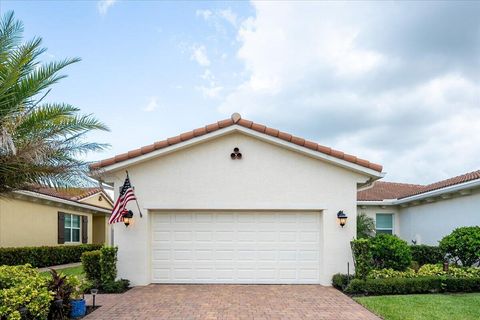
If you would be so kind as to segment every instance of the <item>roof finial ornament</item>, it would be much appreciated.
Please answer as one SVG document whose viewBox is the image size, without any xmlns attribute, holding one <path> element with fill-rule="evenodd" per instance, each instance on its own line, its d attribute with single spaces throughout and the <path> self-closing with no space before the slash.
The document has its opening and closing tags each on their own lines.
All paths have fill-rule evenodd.
<svg viewBox="0 0 480 320">
<path fill-rule="evenodd" d="M 236 123 L 241 119 L 241 115 L 238 113 L 236 112 L 231 115 L 231 119 L 232 119 L 234 123 Z"/>
</svg>

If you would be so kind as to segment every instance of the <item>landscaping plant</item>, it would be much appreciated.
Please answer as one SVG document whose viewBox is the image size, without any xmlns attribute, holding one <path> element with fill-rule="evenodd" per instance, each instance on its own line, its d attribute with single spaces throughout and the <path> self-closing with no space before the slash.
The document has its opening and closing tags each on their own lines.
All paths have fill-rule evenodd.
<svg viewBox="0 0 480 320">
<path fill-rule="evenodd" d="M 70 263 L 79 262 L 83 253 L 86 252 L 100 249 L 102 245 L 96 244 L 83 244 L 79 245 L 50 246 L 32 247 L 14 247 L 0 248 L 0 265 L 19 265 L 28 264 L 38 268 Z"/>
<path fill-rule="evenodd" d="M 118 249 L 117 247 L 103 246 L 100 251 L 101 251 L 100 262 L 101 278 L 101 282 L 102 286 L 104 286 L 114 282 L 116 280 L 117 272 L 116 264 L 117 260 L 117 255 Z"/>
<path fill-rule="evenodd" d="M 375 235 L 375 223 L 374 219 L 370 217 L 363 213 L 361 213 L 357 215 L 357 239 L 368 238 L 369 238 Z"/>
<path fill-rule="evenodd" d="M 449 259 L 464 266 L 470 266 L 477 265 L 480 261 L 480 226 L 473 226 L 471 227 L 461 227 L 456 229 L 450 234 L 444 237 L 440 242 L 439 246 L 442 251 L 447 257 Z"/>
<path fill-rule="evenodd" d="M 420 267 L 425 264 L 435 264 L 444 262 L 444 255 L 442 251 L 439 246 L 417 245 L 411 245 L 410 248 L 412 255 L 412 260 L 417 262 Z"/>
<path fill-rule="evenodd" d="M 355 277 L 361 279 L 366 279 L 372 268 L 373 263 L 373 259 L 370 242 L 368 239 L 359 239 L 351 242 L 351 246 L 354 260 L 355 268 Z"/>
<path fill-rule="evenodd" d="M 370 239 L 370 245 L 373 262 L 375 269 L 386 269 L 390 268 L 394 270 L 403 271 L 407 269 L 411 265 L 412 259 L 411 251 L 407 242 L 393 235 L 383 234 L 377 234 L 375 237 Z"/>
<path fill-rule="evenodd" d="M 71 308 L 70 304 L 71 296 L 75 289 L 72 284 L 72 280 L 67 279 L 67 276 L 60 274 L 55 270 L 51 268 L 50 272 L 51 274 L 51 278 L 48 284 L 48 288 L 54 295 L 54 299 L 50 308 L 49 319 L 62 319 L 61 316 L 68 314 Z M 61 302 L 61 308 L 60 306 L 60 300 Z"/>
<path fill-rule="evenodd" d="M 101 266 L 100 262 L 102 252 L 100 250 L 96 250 L 94 251 L 86 252 L 81 255 L 81 260 L 86 277 L 89 281 L 91 281 L 94 287 L 97 288 L 101 285 Z"/>
<path fill-rule="evenodd" d="M 103 293 L 120 293 L 126 291 L 129 286 L 129 280 L 124 279 L 116 280 L 117 274 L 117 270 L 116 266 L 117 260 L 117 254 L 118 248 L 114 247 L 104 246 L 98 251 L 87 252 L 82 255 L 82 264 L 86 273 L 86 277 L 89 282 L 89 287 L 84 289 L 87 290 L 94 288 L 100 289 Z"/>
<path fill-rule="evenodd" d="M 47 97 L 53 85 L 67 76 L 60 73 L 68 66 L 81 60 L 77 58 L 48 62 L 42 55 L 47 51 L 42 46 L 42 39 L 37 37 L 30 40 L 23 39 L 23 24 L 15 18 L 12 11 L 3 16 L 0 22 L 0 149 L 0 194 L 20 189 L 31 189 L 38 185 L 46 185 L 56 187 L 66 187 L 90 184 L 88 163 L 84 159 L 85 153 L 103 149 L 105 145 L 86 141 L 85 137 L 94 130 L 108 130 L 105 125 L 90 115 L 83 115 L 78 108 L 68 104 L 53 102 Z"/>
<path fill-rule="evenodd" d="M 54 294 L 48 288 L 47 278 L 43 277 L 34 269 L 29 265 L 21 266 L 0 266 L 0 319 L 17 320 L 23 319 L 20 311 L 24 310 L 23 318 L 43 320 L 47 319 L 50 307 Z"/>
</svg>

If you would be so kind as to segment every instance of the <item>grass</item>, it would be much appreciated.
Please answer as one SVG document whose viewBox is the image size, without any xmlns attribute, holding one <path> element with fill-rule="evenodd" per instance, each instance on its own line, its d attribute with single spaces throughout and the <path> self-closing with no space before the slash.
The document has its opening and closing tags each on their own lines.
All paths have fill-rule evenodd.
<svg viewBox="0 0 480 320">
<path fill-rule="evenodd" d="M 65 275 L 70 275 L 68 276 L 74 275 L 81 279 L 85 276 L 84 273 L 83 268 L 80 264 L 80 266 L 66 268 L 62 269 L 58 269 L 56 270 L 57 272 Z M 47 271 L 40 273 L 45 276 L 49 276 L 50 275 L 50 271 Z"/>
<path fill-rule="evenodd" d="M 472 293 L 468 294 L 437 294 L 384 296 L 364 297 L 358 297 L 353 299 L 371 311 L 387 320 L 422 320 L 426 319 L 447 320 L 460 320 L 480 319 L 480 293 Z"/>
</svg>

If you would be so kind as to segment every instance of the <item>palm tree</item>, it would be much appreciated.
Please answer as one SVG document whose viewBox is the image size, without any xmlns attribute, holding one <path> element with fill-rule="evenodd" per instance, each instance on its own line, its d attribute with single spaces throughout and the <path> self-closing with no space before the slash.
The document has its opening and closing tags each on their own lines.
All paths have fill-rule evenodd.
<svg viewBox="0 0 480 320">
<path fill-rule="evenodd" d="M 361 213 L 357 215 L 357 239 L 368 238 L 369 238 L 375 235 L 375 220 L 364 213 Z"/>
<path fill-rule="evenodd" d="M 65 187 L 87 183 L 88 163 L 83 160 L 85 153 L 103 149 L 106 145 L 90 142 L 85 139 L 86 134 L 94 130 L 108 130 L 106 126 L 91 115 L 80 114 L 79 109 L 69 104 L 44 102 L 53 85 L 66 76 L 58 73 L 64 68 L 81 60 L 76 58 L 42 64 L 39 58 L 47 50 L 41 46 L 42 38 L 35 38 L 29 41 L 23 42 L 23 24 L 14 18 L 14 13 L 10 12 L 1 18 L 0 23 L 0 194 L 19 189 L 27 189 L 38 184 L 56 187 Z"/>
</svg>

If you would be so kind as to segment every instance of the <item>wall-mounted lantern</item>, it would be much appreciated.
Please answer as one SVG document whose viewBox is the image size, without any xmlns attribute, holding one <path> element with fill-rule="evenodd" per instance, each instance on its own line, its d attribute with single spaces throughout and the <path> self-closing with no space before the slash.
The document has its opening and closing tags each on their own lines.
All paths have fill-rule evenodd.
<svg viewBox="0 0 480 320">
<path fill-rule="evenodd" d="M 341 227 L 343 228 L 345 225 L 348 217 L 343 211 L 339 211 L 337 214 L 337 218 Z"/>
<path fill-rule="evenodd" d="M 127 210 L 129 211 L 123 215 L 123 221 L 126 227 L 128 227 L 133 220 L 133 212 L 131 210 Z"/>
</svg>

